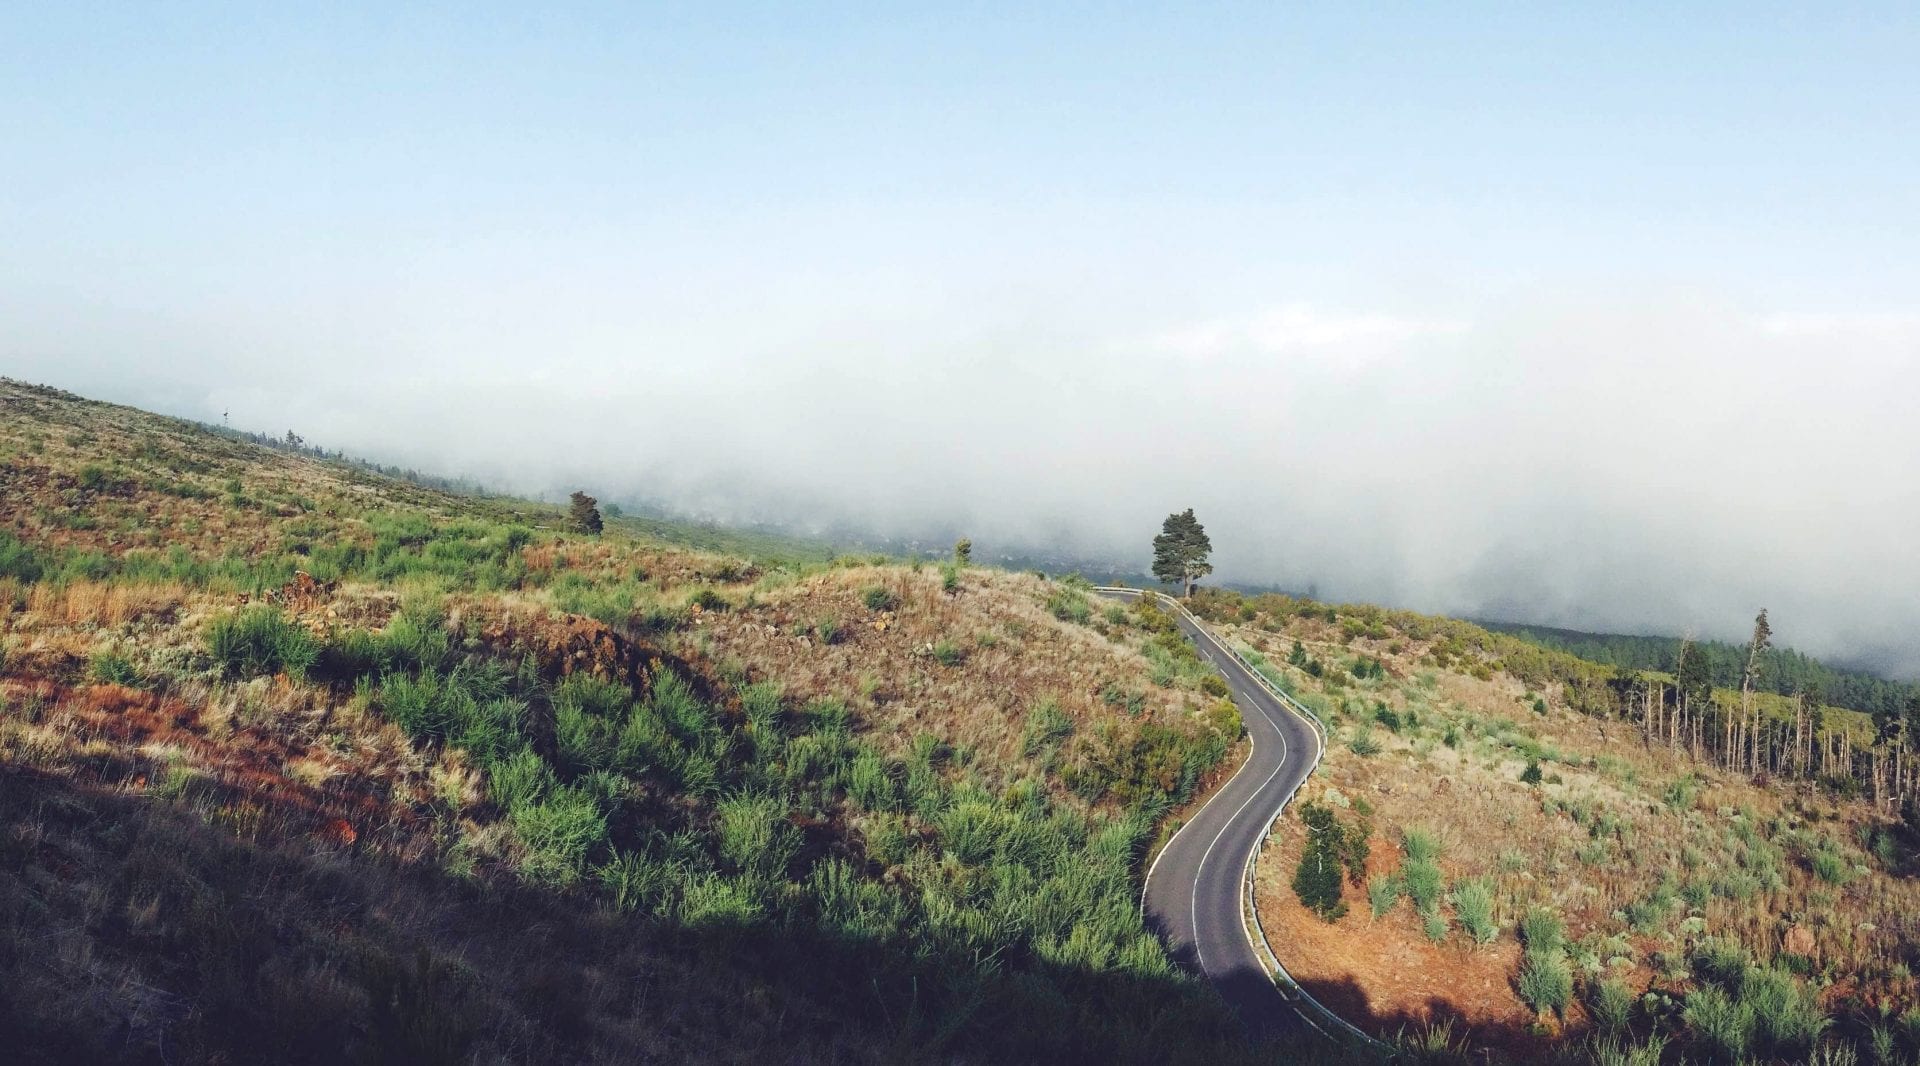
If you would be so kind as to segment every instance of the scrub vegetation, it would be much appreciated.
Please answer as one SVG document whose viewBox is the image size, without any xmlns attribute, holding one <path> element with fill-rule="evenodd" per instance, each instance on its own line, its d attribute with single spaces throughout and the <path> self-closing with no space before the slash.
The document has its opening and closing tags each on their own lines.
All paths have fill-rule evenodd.
<svg viewBox="0 0 1920 1066">
<path fill-rule="evenodd" d="M 9 382 L 0 386 L 0 986 L 0 1042 L 20 1061 L 1175 1061 L 1262 1061 L 1209 990 L 1176 970 L 1140 916 L 1139 892 L 1149 852 L 1240 741 L 1240 719 L 1168 619 L 1149 606 L 1098 612 L 1084 585 L 942 561 L 833 558 L 802 546 L 602 515 L 595 529 L 572 508 L 468 493 L 319 453 L 293 438 L 248 438 Z"/>
<path fill-rule="evenodd" d="M 1203 591 L 1194 606 L 1278 683 L 1319 713 L 1333 733 L 1321 771 L 1302 789 L 1301 820 L 1283 819 L 1262 862 L 1255 890 L 1280 957 L 1306 987 L 1355 1021 L 1386 1037 L 1443 1027 L 1454 1050 L 1534 1061 L 1550 1055 L 1611 1062 L 1910 1062 L 1920 1055 L 1920 985 L 1915 980 L 1920 828 L 1904 771 L 1905 737 L 1866 713 L 1733 687 L 1679 695 L 1673 678 L 1628 672 L 1465 623 L 1367 607 Z M 1296 891 L 1300 867 L 1322 847 L 1318 810 L 1349 826 L 1372 825 L 1375 841 L 1365 875 L 1307 902 Z M 1835 757 L 1833 774 L 1796 772 L 1795 748 Z M 1692 698 L 1702 741 L 1677 721 L 1681 698 Z M 1744 729 L 1747 741 L 1727 748 L 1704 737 Z M 1751 746 L 1755 736 L 1786 740 L 1778 750 Z"/>
<path fill-rule="evenodd" d="M 999 1061 L 1344 1061 L 1334 1050 L 1251 1046 L 1210 990 L 1175 969 L 1138 910 L 1145 865 L 1188 808 L 1238 763 L 1242 724 L 1224 686 L 1160 609 L 1096 599 L 1084 582 L 973 566 L 970 544 L 936 560 L 836 556 L 814 544 L 623 515 L 517 500 L 324 452 L 296 439 L 238 434 L 0 381 L 0 988 L 0 1042 L 24 1062 Z M 1905 721 L 1757 690 L 1693 690 L 1445 619 L 1199 590 L 1193 607 L 1329 721 L 1335 741 L 1257 874 L 1263 923 L 1308 990 L 1422 1062 L 1494 1053 L 1585 1061 L 1910 1061 L 1920 1049 L 1912 950 L 1914 827 L 1903 815 Z"/>
</svg>

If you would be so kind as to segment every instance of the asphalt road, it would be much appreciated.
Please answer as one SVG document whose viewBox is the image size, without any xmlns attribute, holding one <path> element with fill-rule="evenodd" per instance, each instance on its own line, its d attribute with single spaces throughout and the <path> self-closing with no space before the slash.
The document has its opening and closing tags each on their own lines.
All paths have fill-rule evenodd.
<svg viewBox="0 0 1920 1066">
<path fill-rule="evenodd" d="M 1234 777 L 1174 835 L 1150 868 L 1143 902 L 1149 924 L 1170 948 L 1177 962 L 1208 980 L 1259 1040 L 1318 1042 L 1325 1038 L 1280 994 L 1248 940 L 1242 905 L 1246 864 L 1276 811 L 1312 769 L 1320 740 L 1310 724 L 1286 708 L 1205 629 L 1175 614 L 1183 631 L 1228 683 L 1252 741 L 1252 753 Z"/>
</svg>

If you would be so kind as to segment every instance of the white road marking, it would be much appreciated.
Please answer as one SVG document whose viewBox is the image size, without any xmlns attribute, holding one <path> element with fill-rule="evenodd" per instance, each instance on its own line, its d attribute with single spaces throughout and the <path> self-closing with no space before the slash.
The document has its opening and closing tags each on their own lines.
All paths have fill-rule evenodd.
<svg viewBox="0 0 1920 1066">
<path fill-rule="evenodd" d="M 1267 780 L 1262 782 L 1222 826 L 1208 846 L 1195 872 L 1193 892 L 1190 897 L 1190 937 L 1202 974 L 1206 974 L 1206 965 L 1198 934 L 1198 913 L 1197 894 L 1202 872 L 1215 846 L 1252 801 L 1260 796 L 1285 767 L 1290 750 L 1285 730 L 1262 702 L 1262 698 L 1275 701 L 1281 713 L 1304 724 L 1310 724 L 1289 700 L 1269 693 L 1251 667 L 1229 650 L 1212 631 L 1189 615 L 1187 619 L 1197 634 L 1207 638 L 1200 650 L 1218 667 L 1222 653 L 1234 661 L 1235 669 L 1254 680 L 1254 687 L 1245 690 L 1248 699 L 1252 700 L 1261 712 L 1260 716 L 1276 734 L 1282 746 L 1280 764 Z M 1161 860 L 1174 846 L 1182 832 L 1195 823 L 1189 822 L 1180 827 L 1162 848 L 1149 867 L 1142 893 L 1143 912 L 1154 874 Z M 1259 750 L 1257 730 L 1248 729 L 1251 748 L 1249 756 L 1221 790 L 1221 795 L 1231 790 L 1239 778 L 1254 762 Z M 1305 1011 L 1289 1004 L 1293 1015 L 1330 1041 L 1338 1042 Z M 1334 1014 L 1333 1019 L 1363 1042 L 1370 1042 L 1370 1038 Z M 1102 593 L 1119 592 L 1143 599 L 1140 590 L 1103 589 Z M 1249 866 L 1261 843 L 1257 839 L 1243 864 Z M 1244 939 L 1249 951 L 1253 952 L 1252 932 L 1244 930 Z M 1256 954 L 1253 961 L 1264 971 L 1265 967 Z M 1317 728 L 1314 733 L 1316 743 L 1321 739 Z M 1276 810 L 1274 820 L 1281 813 Z M 1238 919 L 1244 922 L 1244 913 Z"/>
<path fill-rule="evenodd" d="M 1198 910 L 1197 895 L 1203 876 L 1205 866 L 1218 842 L 1233 825 L 1240 815 L 1286 767 L 1287 746 L 1284 734 L 1275 726 L 1275 732 L 1282 746 L 1281 759 L 1275 770 L 1254 791 L 1226 821 L 1208 846 L 1196 868 L 1191 899 L 1190 927 L 1192 931 L 1196 958 L 1204 972 L 1206 967 L 1198 933 Z M 1261 716 L 1266 717 L 1264 709 Z"/>
</svg>

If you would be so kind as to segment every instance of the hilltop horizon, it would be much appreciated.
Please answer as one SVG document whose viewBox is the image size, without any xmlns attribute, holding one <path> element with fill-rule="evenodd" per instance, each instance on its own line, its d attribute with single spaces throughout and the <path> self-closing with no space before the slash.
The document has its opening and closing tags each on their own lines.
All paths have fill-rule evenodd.
<svg viewBox="0 0 1920 1066">
<path fill-rule="evenodd" d="M 811 545 L 826 558 L 838 553 L 879 551 L 906 557 L 944 558 L 957 538 L 974 539 L 973 531 L 957 526 L 909 536 L 845 527 L 830 530 L 782 521 L 770 514 L 755 522 L 730 521 L 727 517 L 676 508 L 666 501 L 609 497 L 605 501 L 615 513 L 784 538 L 789 551 Z M 1059 574 L 1078 573 L 1100 581 L 1114 581 L 1152 587 L 1145 546 L 1134 556 L 1083 557 L 1042 544 L 981 542 L 976 545 L 977 557 L 984 563 Z M 1734 619 L 1713 631 L 1650 628 L 1633 632 L 1556 625 L 1527 618 L 1429 611 L 1501 630 L 1547 637 L 1591 638 L 1598 641 L 1668 642 L 1675 657 L 1682 641 L 1699 640 L 1732 647 L 1739 644 L 1751 615 Z M 506 486 L 488 485 L 461 471 L 407 469 L 387 458 L 357 454 L 324 441 L 309 441 L 301 437 L 298 447 L 460 491 L 509 496 L 519 495 Z M 1421 611 L 1420 605 L 1388 601 L 1346 600 L 1324 595 L 1315 581 L 1296 588 L 1253 579 L 1210 580 L 1210 584 L 1248 594 L 1276 593 L 1311 600 Z M 1904 677 L 1869 663 L 1854 662 L 1841 655 L 1809 656 L 1831 670 L 1877 678 L 1898 685 L 1920 680 L 1920 674 Z M 277 446 L 284 444 L 284 433 L 207 422 L 174 413 L 203 426 Z M 578 486 L 555 485 L 525 496 L 541 502 L 561 505 Z M 1778 643 L 1778 652 L 1808 654 L 1788 637 Z"/>
</svg>

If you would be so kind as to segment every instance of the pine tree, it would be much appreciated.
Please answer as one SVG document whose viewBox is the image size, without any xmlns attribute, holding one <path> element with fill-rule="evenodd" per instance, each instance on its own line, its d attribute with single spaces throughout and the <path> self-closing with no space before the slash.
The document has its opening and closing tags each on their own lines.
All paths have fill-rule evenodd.
<svg viewBox="0 0 1920 1066">
<path fill-rule="evenodd" d="M 1750 750 L 1746 753 L 1749 771 L 1757 773 L 1760 767 L 1761 721 L 1758 705 L 1754 697 L 1764 662 L 1763 658 L 1771 647 L 1771 629 L 1766 609 L 1762 609 L 1756 617 L 1742 681 L 1742 728 L 1747 731 Z M 1730 752 L 1730 765 L 1737 765 L 1742 754 L 1737 749 Z"/>
<path fill-rule="evenodd" d="M 1872 716 L 1876 733 L 1876 743 L 1896 747 L 1906 747 L 1910 741 L 1914 715 L 1920 714 L 1920 696 L 1916 696 L 1901 706 L 1875 711 Z"/>
<path fill-rule="evenodd" d="M 1345 835 L 1333 812 L 1324 806 L 1312 802 L 1302 805 L 1301 818 L 1308 831 L 1307 841 L 1291 885 L 1301 903 L 1329 922 L 1337 920 L 1347 911 L 1341 899 L 1342 870 L 1346 855 Z"/>
<path fill-rule="evenodd" d="M 1154 538 L 1153 576 L 1162 582 L 1182 584 L 1184 596 L 1190 597 L 1198 579 L 1213 571 L 1209 560 L 1211 544 L 1203 528 L 1190 508 L 1181 513 L 1169 515 L 1163 524 L 1163 532 Z"/>
<path fill-rule="evenodd" d="M 956 541 L 953 548 L 953 561 L 956 566 L 963 567 L 970 565 L 971 560 L 972 544 L 971 539 L 962 537 Z"/>
<path fill-rule="evenodd" d="M 603 529 L 603 520 L 597 506 L 597 500 L 581 491 L 575 491 L 570 495 L 569 528 L 575 532 L 591 535 L 599 535 Z"/>
<path fill-rule="evenodd" d="M 1711 706 L 1712 681 L 1711 666 L 1695 641 L 1686 640 L 1682 643 L 1676 673 L 1676 692 L 1681 714 L 1680 728 L 1691 728 L 1697 733 L 1700 721 Z M 1694 754 L 1699 756 L 1696 744 Z"/>
</svg>

